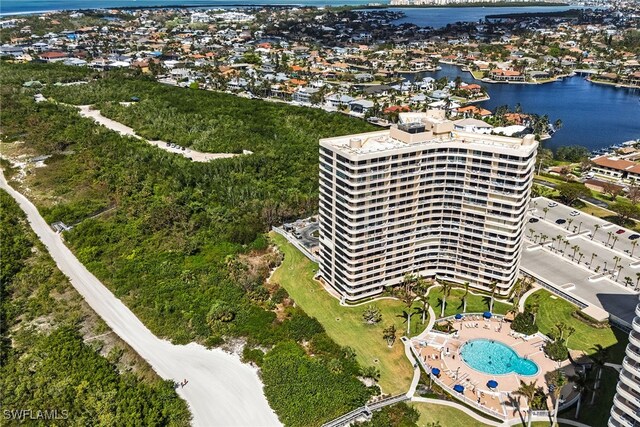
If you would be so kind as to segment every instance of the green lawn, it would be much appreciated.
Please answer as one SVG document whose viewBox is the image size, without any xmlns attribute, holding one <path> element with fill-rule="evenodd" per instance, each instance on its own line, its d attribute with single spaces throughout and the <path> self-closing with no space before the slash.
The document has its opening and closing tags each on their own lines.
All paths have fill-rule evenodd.
<svg viewBox="0 0 640 427">
<path fill-rule="evenodd" d="M 454 288 L 451 292 L 446 301 L 445 310 L 445 316 L 453 315 L 457 313 L 461 313 L 463 308 L 462 297 L 464 294 L 464 289 Z M 467 312 L 483 312 L 489 310 L 489 296 L 484 296 L 469 294 L 467 304 Z M 441 288 L 437 287 L 432 289 L 429 294 L 429 300 L 431 305 L 434 310 L 437 317 L 440 317 L 441 311 L 441 307 L 442 293 Z M 494 304 L 494 312 L 500 314 L 505 314 L 511 307 L 510 305 L 496 301 Z"/>
<path fill-rule="evenodd" d="M 312 279 L 318 266 L 309 260 L 282 236 L 272 233 L 271 238 L 285 256 L 282 264 L 274 273 L 270 281 L 281 284 L 299 306 L 309 315 L 318 319 L 330 337 L 342 346 L 349 346 L 355 350 L 358 362 L 363 366 L 377 366 L 381 374 L 379 383 L 384 393 L 396 394 L 406 392 L 410 385 L 412 376 L 412 368 L 404 353 L 404 348 L 399 339 L 406 331 L 406 325 L 399 316 L 404 308 L 401 302 L 393 300 L 383 300 L 372 303 L 382 311 L 382 321 L 376 325 L 364 325 L 361 317 L 366 305 L 355 307 L 344 307 L 339 305 L 339 301 L 324 290 L 320 284 Z M 390 350 L 382 337 L 382 330 L 393 322 L 398 330 L 398 339 Z M 412 325 L 419 326 L 418 331 L 423 328 L 417 315 L 412 317 Z"/>
<path fill-rule="evenodd" d="M 417 423 L 418 427 L 425 427 L 432 423 L 439 423 L 440 426 L 445 427 L 485 427 L 489 425 L 480 422 L 461 411 L 450 407 L 434 404 L 418 402 L 412 402 L 410 405 L 420 412 L 420 417 Z"/>
<path fill-rule="evenodd" d="M 567 346 L 571 349 L 582 350 L 589 354 L 594 353 L 593 346 L 598 343 L 605 347 L 610 348 L 610 358 L 612 363 L 621 363 L 627 343 L 627 335 L 617 329 L 609 327 L 605 328 L 595 328 L 572 316 L 573 312 L 579 308 L 545 290 L 540 290 L 528 297 L 525 305 L 529 306 L 537 298 L 539 306 L 536 322 L 543 333 L 556 333 L 555 325 L 563 322 L 575 328 L 575 332 L 567 338 Z"/>
<path fill-rule="evenodd" d="M 563 184 L 567 182 L 559 177 L 556 177 L 548 175 L 535 175 L 534 179 L 541 181 L 546 181 L 550 183 L 557 184 Z"/>
<path fill-rule="evenodd" d="M 611 213 L 611 212 L 607 210 L 597 206 L 586 203 L 585 203 L 583 207 L 576 207 L 580 210 L 591 215 L 601 218 L 605 218 L 610 217 L 615 215 Z"/>
</svg>

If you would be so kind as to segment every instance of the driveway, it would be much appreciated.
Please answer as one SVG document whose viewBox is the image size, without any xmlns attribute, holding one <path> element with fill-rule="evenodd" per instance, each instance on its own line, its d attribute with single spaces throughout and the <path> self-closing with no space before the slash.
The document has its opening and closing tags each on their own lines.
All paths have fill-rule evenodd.
<svg viewBox="0 0 640 427">
<path fill-rule="evenodd" d="M 65 245 L 60 236 L 53 231 L 40 215 L 35 206 L 25 197 L 10 187 L 0 171 L 0 187 L 6 190 L 18 203 L 27 216 L 31 226 L 44 244 L 60 270 L 69 278 L 72 284 L 92 308 L 109 326 L 112 330 L 148 362 L 161 378 L 177 382 L 187 379 L 189 384 L 176 390 L 187 402 L 193 415 L 193 426 L 272 426 L 281 425 L 276 416 L 267 403 L 256 369 L 241 363 L 237 357 L 217 349 L 209 350 L 199 344 L 174 345 L 153 335 L 145 325 L 93 275 L 84 266 Z"/>
</svg>

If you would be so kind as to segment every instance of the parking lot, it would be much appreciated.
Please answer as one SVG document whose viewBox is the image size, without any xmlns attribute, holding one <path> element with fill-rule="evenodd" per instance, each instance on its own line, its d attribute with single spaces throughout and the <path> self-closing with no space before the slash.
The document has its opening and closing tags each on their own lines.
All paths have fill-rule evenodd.
<svg viewBox="0 0 640 427">
<path fill-rule="evenodd" d="M 303 246 L 310 252 L 315 255 L 318 255 L 319 243 L 319 227 L 317 217 L 311 217 L 304 219 L 298 220 L 292 223 L 285 223 L 282 228 L 293 237 L 294 237 L 297 242 Z"/>
<path fill-rule="evenodd" d="M 640 281 L 640 249 L 633 247 L 635 239 L 628 239 L 636 233 L 631 231 L 584 213 L 571 215 L 573 208 L 560 204 L 555 205 L 551 200 L 544 198 L 535 198 L 531 203 L 521 264 L 522 268 L 534 272 L 559 289 L 583 301 L 601 308 L 614 315 L 629 322 L 633 319 L 635 306 L 638 302 L 636 287 Z"/>
</svg>

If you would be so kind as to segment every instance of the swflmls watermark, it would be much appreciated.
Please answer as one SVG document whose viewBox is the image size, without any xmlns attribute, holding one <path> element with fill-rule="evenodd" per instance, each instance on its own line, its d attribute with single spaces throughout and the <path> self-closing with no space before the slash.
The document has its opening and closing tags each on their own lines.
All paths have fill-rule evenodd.
<svg viewBox="0 0 640 427">
<path fill-rule="evenodd" d="M 46 410 L 20 409 L 6 410 L 6 409 L 1 412 L 5 420 L 17 420 L 21 421 L 26 420 L 66 420 L 69 416 L 69 410 L 60 410 L 56 409 Z"/>
</svg>

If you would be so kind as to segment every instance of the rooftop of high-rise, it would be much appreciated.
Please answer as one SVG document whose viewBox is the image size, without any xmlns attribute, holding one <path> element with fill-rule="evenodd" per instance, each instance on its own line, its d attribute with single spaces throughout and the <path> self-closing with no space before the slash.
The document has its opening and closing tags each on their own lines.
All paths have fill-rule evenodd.
<svg viewBox="0 0 640 427">
<path fill-rule="evenodd" d="M 395 153 L 405 151 L 414 151 L 420 147 L 433 148 L 434 144 L 451 143 L 459 143 L 468 148 L 482 150 L 488 150 L 510 154 L 519 153 L 525 155 L 529 154 L 536 149 L 537 145 L 534 135 L 529 135 L 519 138 L 492 135 L 456 130 L 453 122 L 445 118 L 443 113 L 438 110 L 425 113 L 401 113 L 398 125 L 386 130 L 321 139 L 320 144 L 325 147 L 332 148 L 348 157 L 385 152 Z"/>
</svg>

